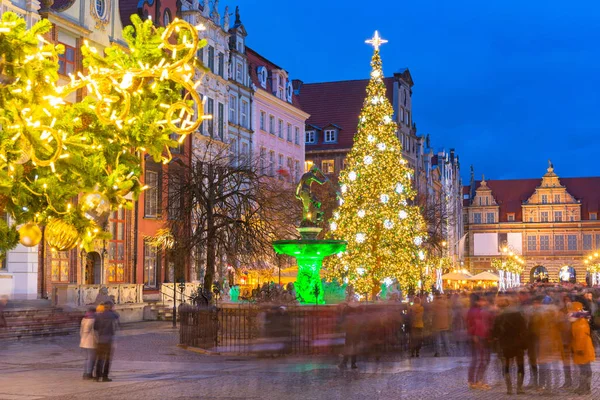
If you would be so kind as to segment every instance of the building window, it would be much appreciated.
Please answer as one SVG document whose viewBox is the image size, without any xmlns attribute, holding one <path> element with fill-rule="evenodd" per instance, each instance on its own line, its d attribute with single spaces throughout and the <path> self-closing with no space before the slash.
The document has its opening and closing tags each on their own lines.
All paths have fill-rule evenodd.
<svg viewBox="0 0 600 400">
<path fill-rule="evenodd" d="M 121 208 L 111 213 L 109 220 L 109 230 L 113 238 L 109 241 L 108 256 L 107 279 L 109 283 L 117 282 L 125 282 L 125 276 L 124 268 L 126 256 L 125 255 L 125 210 Z"/>
<path fill-rule="evenodd" d="M 147 165 L 143 182 L 147 188 L 144 192 L 144 214 L 146 218 L 156 218 L 160 217 L 160 209 L 161 177 L 160 171 L 155 169 L 149 169 Z"/>
<path fill-rule="evenodd" d="M 218 55 L 218 75 L 224 78 L 224 54 L 221 52 L 219 52 Z"/>
<path fill-rule="evenodd" d="M 263 147 L 261 147 L 260 150 L 260 157 L 259 162 L 261 176 L 262 175 L 266 174 L 266 149 Z"/>
<path fill-rule="evenodd" d="M 600 250 L 600 234 L 596 234 L 595 237 L 595 246 L 596 250 Z"/>
<path fill-rule="evenodd" d="M 266 113 L 263 111 L 261 111 L 260 114 L 260 129 L 263 131 L 267 131 L 265 130 L 266 118 Z"/>
<path fill-rule="evenodd" d="M 224 136 L 224 104 L 223 104 L 219 102 L 218 105 L 218 122 L 217 120 L 218 126 L 218 138 L 222 140 Z"/>
<path fill-rule="evenodd" d="M 565 246 L 564 239 L 564 235 L 555 235 L 555 239 L 554 248 L 556 250 L 564 250 L 564 244 Z"/>
<path fill-rule="evenodd" d="M 279 179 L 283 179 L 284 170 L 284 166 L 283 162 L 284 158 L 283 154 L 279 154 L 278 157 L 278 171 L 277 169 L 278 177 Z"/>
<path fill-rule="evenodd" d="M 236 114 L 237 104 L 237 100 L 235 96 L 231 95 L 230 97 L 229 104 L 229 123 L 235 124 L 237 123 Z"/>
<path fill-rule="evenodd" d="M 482 222 L 482 214 L 480 213 L 474 213 L 473 216 L 473 223 L 476 224 L 481 224 Z"/>
<path fill-rule="evenodd" d="M 490 224 L 495 222 L 495 217 L 494 213 L 489 213 L 489 211 L 486 215 L 486 223 Z"/>
<path fill-rule="evenodd" d="M 299 181 L 300 179 L 300 164 L 299 160 L 295 160 L 295 165 L 294 176 L 296 181 Z"/>
<path fill-rule="evenodd" d="M 198 49 L 197 53 L 197 57 L 202 64 L 204 60 L 203 61 L 203 56 L 204 48 L 199 48 L 201 49 Z"/>
<path fill-rule="evenodd" d="M 147 287 L 157 287 L 157 273 L 159 268 L 160 258 L 158 252 L 157 247 L 145 242 L 144 245 L 144 285 Z"/>
<path fill-rule="evenodd" d="M 536 251 L 536 236 L 528 236 L 528 251 Z"/>
<path fill-rule="evenodd" d="M 241 146 L 240 157 L 240 161 L 243 165 L 247 165 L 247 164 L 249 160 L 249 150 L 248 143 L 244 142 L 242 142 Z"/>
<path fill-rule="evenodd" d="M 207 102 L 207 115 L 209 115 L 213 116 L 213 118 L 206 120 L 207 122 L 207 134 L 212 138 L 214 134 L 214 100 L 208 97 Z"/>
<path fill-rule="evenodd" d="M 406 109 L 405 116 L 405 121 L 406 125 L 410 126 L 410 112 L 407 110 Z"/>
<path fill-rule="evenodd" d="M 592 220 L 597 220 L 597 213 L 593 212 L 594 213 L 589 213 L 589 219 Z"/>
<path fill-rule="evenodd" d="M 562 222 L 562 211 L 555 211 L 554 214 L 554 218 L 555 222 Z"/>
<path fill-rule="evenodd" d="M 283 122 L 280 118 L 278 121 L 278 137 L 282 139 L 283 139 L 284 136 L 283 131 Z"/>
<path fill-rule="evenodd" d="M 96 0 L 95 3 L 95 8 L 97 16 L 101 19 L 105 19 L 106 15 L 106 0 Z M 167 22 L 166 22 L 165 26 L 169 23 Z"/>
<path fill-rule="evenodd" d="M 215 50 L 213 46 L 208 46 L 208 66 L 211 72 L 214 73 L 215 71 L 215 59 L 214 61 L 215 55 Z"/>
<path fill-rule="evenodd" d="M 514 222 L 515 220 L 515 214 L 511 213 L 507 214 L 507 220 L 510 222 Z"/>
<path fill-rule="evenodd" d="M 323 173 L 328 174 L 333 174 L 335 171 L 335 165 L 334 160 L 322 160 L 321 165 L 321 169 Z"/>
<path fill-rule="evenodd" d="M 541 196 L 541 203 L 543 204 L 547 204 L 548 200 L 547 197 L 548 196 L 544 194 L 542 195 Z"/>
<path fill-rule="evenodd" d="M 540 222 L 548 222 L 549 220 L 548 212 L 541 212 L 540 215 Z"/>
<path fill-rule="evenodd" d="M 337 139 L 337 134 L 336 136 L 337 131 L 335 130 L 325 130 L 324 133 L 324 142 L 327 143 L 335 143 Z"/>
<path fill-rule="evenodd" d="M 294 143 L 297 145 L 301 144 L 300 143 L 300 131 L 299 127 L 295 127 L 295 132 Z"/>
<path fill-rule="evenodd" d="M 69 251 L 58 251 L 54 249 L 51 249 L 51 278 L 53 282 L 62 282 L 69 283 Z"/>
<path fill-rule="evenodd" d="M 549 250 L 549 236 L 547 235 L 544 235 L 540 236 L 540 250 Z"/>
<path fill-rule="evenodd" d="M 306 131 L 306 134 L 305 143 L 316 143 L 316 136 L 315 131 Z"/>
<path fill-rule="evenodd" d="M 567 246 L 568 250 L 573 251 L 577 250 L 577 235 L 567 235 Z"/>
<path fill-rule="evenodd" d="M 288 181 L 292 181 L 294 178 L 294 165 L 293 160 L 291 157 L 287 157 L 287 163 L 288 175 L 287 177 Z"/>
<path fill-rule="evenodd" d="M 554 203 L 558 203 L 562 202 L 560 200 L 560 194 L 555 194 L 554 197 Z"/>
<path fill-rule="evenodd" d="M 168 193 L 168 206 L 167 215 L 168 219 L 173 220 L 179 220 L 181 217 L 181 210 L 183 206 L 183 197 L 181 192 L 182 184 L 182 178 L 175 168 L 169 166 Z"/>
<path fill-rule="evenodd" d="M 308 172 L 312 168 L 314 164 L 313 161 L 306 160 L 304 164 L 304 172 Z M 599 236 L 600 238 L 600 235 L 598 235 Z"/>
<path fill-rule="evenodd" d="M 171 20 L 170 15 L 170 11 L 168 10 L 166 10 L 163 15 L 163 26 L 168 26 Z"/>
<path fill-rule="evenodd" d="M 269 158 L 269 175 L 273 177 L 274 176 L 275 166 L 275 155 L 274 151 L 270 151 Z"/>
<path fill-rule="evenodd" d="M 236 79 L 238 82 L 242 82 L 242 64 L 240 63 L 236 63 Z"/>
<path fill-rule="evenodd" d="M 273 134 L 274 136 L 275 132 L 275 118 L 273 115 L 269 115 L 269 133 Z"/>
<path fill-rule="evenodd" d="M 292 126 L 289 122 L 287 125 L 287 140 L 288 142 L 292 142 Z"/>
<path fill-rule="evenodd" d="M 59 43 L 64 46 L 65 50 L 64 53 L 59 55 L 58 58 L 59 62 L 59 66 L 58 73 L 63 75 L 67 75 L 75 73 L 75 48 L 67 45 L 63 43 Z"/>
<path fill-rule="evenodd" d="M 248 114 L 248 103 L 244 100 L 242 100 L 241 105 L 241 111 L 240 109 L 241 117 L 241 126 L 245 128 L 248 128 L 247 114 Z"/>
<path fill-rule="evenodd" d="M 590 234 L 584 234 L 583 237 L 583 250 L 592 250 L 592 235 Z"/>
</svg>

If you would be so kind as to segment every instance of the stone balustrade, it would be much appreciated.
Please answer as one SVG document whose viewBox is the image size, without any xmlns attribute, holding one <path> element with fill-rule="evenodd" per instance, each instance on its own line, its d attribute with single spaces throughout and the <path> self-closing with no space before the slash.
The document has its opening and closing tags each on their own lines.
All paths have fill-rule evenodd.
<svg viewBox="0 0 600 400">
<path fill-rule="evenodd" d="M 88 305 L 93 305 L 102 287 L 106 287 L 109 295 L 113 300 L 116 305 L 135 304 L 143 303 L 143 284 L 136 284 L 124 283 L 122 284 L 102 284 L 79 285 L 75 284 L 57 285 L 55 289 L 54 299 L 54 303 L 59 306 L 64 305 L 75 307 L 82 307 Z"/>
</svg>

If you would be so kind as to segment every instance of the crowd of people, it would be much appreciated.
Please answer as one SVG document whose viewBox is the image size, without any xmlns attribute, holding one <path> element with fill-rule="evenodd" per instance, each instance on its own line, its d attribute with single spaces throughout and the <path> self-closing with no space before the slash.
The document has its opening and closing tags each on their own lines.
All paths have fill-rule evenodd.
<svg viewBox="0 0 600 400">
<path fill-rule="evenodd" d="M 474 390 L 489 390 L 490 386 L 486 381 L 486 374 L 493 360 L 498 360 L 498 367 L 502 372 L 508 394 L 525 392 L 526 360 L 528 365 L 528 389 L 546 393 L 561 389 L 572 389 L 578 394 L 589 394 L 591 390 L 592 374 L 591 363 L 595 360 L 596 330 L 600 324 L 598 299 L 592 291 L 562 287 L 544 288 L 528 287 L 509 293 L 487 292 L 459 292 L 428 297 L 413 297 L 399 320 L 401 327 L 398 332 L 407 336 L 407 347 L 411 358 L 419 358 L 424 341 L 432 348 L 434 357 L 470 354 L 471 359 L 467 377 L 469 387 Z M 377 334 L 364 335 L 376 313 L 354 311 L 348 306 L 343 325 L 345 336 L 344 358 L 339 368 L 345 368 L 349 359 L 355 369 L 357 355 L 373 355 L 373 351 L 363 351 L 367 348 L 373 349 L 373 341 L 377 342 Z M 511 370 L 511 364 L 516 364 L 516 379 Z M 387 317 L 385 321 L 388 326 L 393 320 Z"/>
</svg>

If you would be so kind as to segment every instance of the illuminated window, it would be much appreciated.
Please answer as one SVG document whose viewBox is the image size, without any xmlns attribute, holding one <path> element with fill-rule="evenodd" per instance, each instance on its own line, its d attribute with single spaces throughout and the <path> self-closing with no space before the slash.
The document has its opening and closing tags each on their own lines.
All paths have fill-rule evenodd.
<svg viewBox="0 0 600 400">
<path fill-rule="evenodd" d="M 109 242 L 107 266 L 107 277 L 109 282 L 125 282 L 125 276 L 124 268 L 125 262 L 125 210 L 122 208 L 111 213 L 109 220 L 109 230 L 113 238 Z"/>
<path fill-rule="evenodd" d="M 305 161 L 305 172 L 307 172 L 312 168 L 314 164 L 313 161 Z"/>
<path fill-rule="evenodd" d="M 69 282 L 69 251 L 58 251 L 54 249 L 51 249 L 51 280 L 54 282 Z"/>
<path fill-rule="evenodd" d="M 322 160 L 321 165 L 321 169 L 323 173 L 328 174 L 333 174 L 335 171 L 335 164 L 334 160 Z"/>
<path fill-rule="evenodd" d="M 157 274 L 160 264 L 160 258 L 158 252 L 157 247 L 145 242 L 144 245 L 144 285 L 148 287 L 157 287 Z"/>
</svg>

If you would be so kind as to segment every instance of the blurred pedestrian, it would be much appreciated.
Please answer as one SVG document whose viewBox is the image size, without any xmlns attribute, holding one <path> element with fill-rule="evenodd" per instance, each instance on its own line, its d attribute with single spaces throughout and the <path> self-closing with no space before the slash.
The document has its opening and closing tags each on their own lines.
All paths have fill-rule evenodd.
<svg viewBox="0 0 600 400">
<path fill-rule="evenodd" d="M 560 330 L 560 318 L 557 307 L 553 303 L 553 298 L 546 294 L 542 301 L 539 334 L 539 351 L 538 355 L 539 373 L 539 390 L 549 393 L 553 388 L 553 383 L 555 376 L 553 365 L 561 359 L 562 346 L 562 342 Z"/>
<path fill-rule="evenodd" d="M 570 299 L 568 295 L 564 295 L 563 298 L 560 311 L 560 327 L 562 343 L 562 350 L 561 355 L 563 367 L 564 382 L 562 386 L 563 389 L 570 388 L 572 387 L 571 358 L 571 341 L 572 335 L 571 322 L 569 318 L 569 314 L 572 308 Z"/>
<path fill-rule="evenodd" d="M 497 340 L 502 359 L 503 369 L 503 374 L 507 388 L 507 392 L 510 396 L 513 392 L 512 387 L 512 380 L 510 372 L 510 366 L 513 359 L 517 362 L 517 394 L 524 393 L 523 389 L 524 373 L 524 351 L 527 346 L 527 331 L 526 322 L 520 311 L 515 307 L 509 304 L 508 298 L 501 298 L 497 301 L 500 312 L 496 317 L 493 327 L 493 337 Z"/>
<path fill-rule="evenodd" d="M 95 314 L 96 308 L 92 306 L 88 309 L 81 322 L 80 331 L 80 348 L 84 349 L 86 354 L 86 358 L 84 366 L 83 380 L 91 380 L 93 377 L 94 368 L 96 360 L 96 345 L 97 347 L 96 335 L 94 329 Z"/>
<path fill-rule="evenodd" d="M 421 300 L 419 297 L 415 297 L 409 311 L 410 327 L 411 325 L 410 336 L 411 357 L 419 357 L 423 339 L 424 319 L 423 320 L 424 312 L 424 308 L 421 304 Z"/>
<path fill-rule="evenodd" d="M 583 305 L 578 302 L 572 302 L 572 312 L 570 316 L 572 323 L 572 339 L 571 344 L 573 352 L 573 360 L 574 364 L 578 365 L 579 371 L 579 385 L 575 393 L 582 395 L 585 394 L 591 394 L 591 387 L 592 375 L 591 364 L 595 359 L 595 351 L 591 340 L 589 324 L 587 320 L 590 314 L 583 312 Z"/>
<path fill-rule="evenodd" d="M 94 323 L 94 330 L 97 335 L 97 350 L 96 381 L 109 382 L 113 381 L 108 376 L 110 368 L 114 335 L 118 325 L 118 314 L 113 311 L 113 304 L 110 300 L 104 303 L 104 310 L 97 310 L 96 317 Z"/>
<path fill-rule="evenodd" d="M 486 307 L 488 302 L 483 298 L 476 294 L 471 294 L 471 306 L 467 315 L 467 330 L 471 340 L 471 363 L 468 372 L 469 387 L 472 389 L 480 389 L 487 390 L 491 387 L 483 382 L 484 376 L 490 361 L 489 335 L 491 330 L 489 313 Z"/>
<path fill-rule="evenodd" d="M 439 357 L 442 353 L 442 349 L 444 355 L 449 356 L 450 354 L 449 336 L 450 320 L 450 312 L 447 299 L 443 295 L 438 294 L 435 299 L 432 306 L 432 328 L 436 337 L 436 345 L 434 357 Z"/>
<path fill-rule="evenodd" d="M 0 297 L 0 330 L 1 328 L 5 328 L 8 326 L 4 314 L 4 309 L 5 309 L 8 302 L 8 298 L 7 296 L 4 296 Z"/>
<path fill-rule="evenodd" d="M 361 328 L 360 313 L 357 305 L 353 303 L 345 306 L 342 315 L 342 328 L 345 334 L 345 341 L 343 353 L 343 361 L 337 366 L 341 369 L 347 368 L 348 358 L 351 362 L 351 368 L 354 369 L 358 368 L 356 362 L 361 340 Z"/>
</svg>

